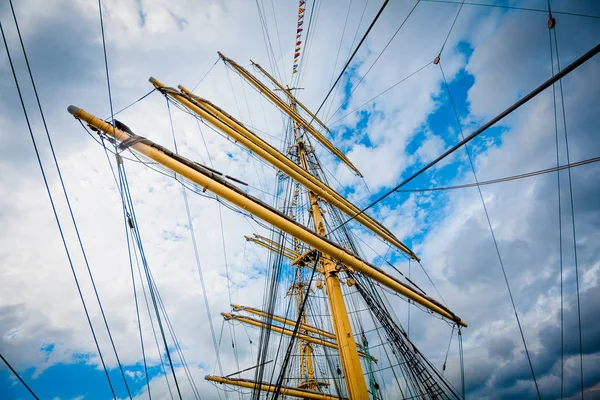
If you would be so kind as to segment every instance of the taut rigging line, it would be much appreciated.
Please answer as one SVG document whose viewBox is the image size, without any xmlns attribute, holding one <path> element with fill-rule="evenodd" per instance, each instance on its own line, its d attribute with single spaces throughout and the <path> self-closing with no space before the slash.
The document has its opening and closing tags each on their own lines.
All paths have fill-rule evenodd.
<svg viewBox="0 0 600 400">
<path fill-rule="evenodd" d="M 15 84 L 29 133 L 46 190 L 61 239 L 67 258 L 78 292 L 94 341 L 97 350 L 108 382 L 113 397 L 116 397 L 113 385 L 110 379 L 108 372 L 89 313 L 74 266 L 70 251 L 69 251 L 66 240 L 54 200 L 50 190 L 49 184 L 41 159 L 36 140 L 35 139 L 29 117 L 18 80 L 1 21 L 0 22 L 0 31 Z M 60 170 L 58 169 L 60 177 Z"/>
<path fill-rule="evenodd" d="M 380 9 L 371 23 L 355 49 L 352 54 L 347 61 L 334 83 L 329 90 L 327 94 L 318 108 L 314 114 L 314 116 L 308 124 L 311 124 L 322 108 L 328 98 L 338 83 L 354 57 L 358 51 L 378 19 L 389 2 L 389 0 L 385 0 Z"/>
<path fill-rule="evenodd" d="M 39 398 L 35 393 L 29 386 L 22 378 L 18 373 L 10 364 L 0 352 L 0 359 L 2 360 L 15 376 L 24 386 L 36 400 L 39 400 Z"/>
<path fill-rule="evenodd" d="M 348 219 L 328 233 L 329 235 L 368 210 L 422 174 L 470 141 L 488 129 L 539 94 L 544 90 L 570 73 L 600 52 L 600 43 L 593 48 L 553 76 L 522 98 L 461 141 L 425 166 L 393 188 L 364 208 L 358 213 Z"/>
<path fill-rule="evenodd" d="M 569 169 L 593 163 L 600 161 L 600 156 L 572 163 L 526 173 L 490 180 L 476 182 L 465 184 L 441 187 L 418 189 L 412 189 L 396 190 L 400 193 L 423 192 L 442 191 L 467 188 L 477 186 L 481 186 L 505 182 L 532 177 L 553 172 Z"/>
</svg>

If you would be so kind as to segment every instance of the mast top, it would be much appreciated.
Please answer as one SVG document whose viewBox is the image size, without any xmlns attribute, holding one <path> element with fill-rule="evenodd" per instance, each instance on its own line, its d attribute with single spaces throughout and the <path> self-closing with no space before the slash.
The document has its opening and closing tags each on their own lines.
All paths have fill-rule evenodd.
<svg viewBox="0 0 600 400">
<path fill-rule="evenodd" d="M 310 122 L 299 113 L 296 109 L 285 102 L 270 89 L 260 80 L 240 65 L 225 56 L 220 52 L 218 52 L 219 56 L 234 69 L 240 74 L 251 84 L 256 87 L 259 91 L 275 104 L 278 108 L 284 112 L 309 133 L 328 150 L 351 169 L 357 176 L 363 177 L 359 170 L 355 167 L 345 154 L 332 143 L 320 132 L 312 125 L 312 121 L 317 121 L 327 132 L 331 131 L 312 113 L 277 81 L 269 74 L 257 64 L 251 63 L 261 70 L 260 71 L 280 89 L 286 92 L 288 96 L 311 117 Z"/>
</svg>

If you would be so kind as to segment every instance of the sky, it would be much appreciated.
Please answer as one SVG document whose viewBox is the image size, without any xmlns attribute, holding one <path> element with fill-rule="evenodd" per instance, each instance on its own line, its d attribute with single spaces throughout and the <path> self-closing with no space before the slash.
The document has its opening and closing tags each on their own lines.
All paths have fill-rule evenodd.
<svg viewBox="0 0 600 400">
<path fill-rule="evenodd" d="M 589 164 L 565 171 L 481 187 L 438 192 L 395 192 L 370 211 L 418 254 L 432 281 L 355 224 L 349 224 L 364 243 L 365 256 L 379 266 L 385 258 L 431 293 L 437 290 L 453 311 L 470 324 L 463 332 L 466 397 L 475 399 L 538 398 L 500 263 L 504 266 L 543 399 L 561 398 L 560 268 L 562 247 L 564 330 L 564 398 L 581 398 L 579 309 L 586 398 L 600 398 L 600 324 L 596 318 L 600 303 L 600 166 Z M 433 64 L 461 6 L 422 0 L 399 29 L 415 4 L 414 0 L 391 1 L 318 116 L 331 126 L 330 138 L 365 176 L 360 180 L 322 148 L 316 150 L 333 186 L 356 204 L 364 207 L 460 140 L 552 76 L 547 13 L 464 4 L 442 52 L 440 65 Z M 4 48 L 0 53 L 0 306 L 0 352 L 42 399 L 108 399 L 111 395 L 77 291 L 37 163 Z M 94 280 L 134 398 L 147 398 L 120 197 L 104 151 L 65 110 L 71 103 L 103 118 L 111 116 L 97 2 L 85 0 L 15 1 L 15 10 L 52 140 Z M 170 86 L 184 85 L 254 128 L 268 142 L 281 149 L 285 122 L 274 108 L 218 60 L 217 50 L 247 67 L 253 59 L 287 85 L 291 78 L 297 11 L 296 1 L 102 1 L 113 108 L 119 111 L 153 89 L 147 80 L 151 75 Z M 222 393 L 202 378 L 217 372 L 208 318 L 219 331 L 230 302 L 259 307 L 263 302 L 267 253 L 247 244 L 244 235 L 266 232 L 259 225 L 203 196 L 188 195 L 205 287 L 200 283 L 180 184 L 137 163 L 125 161 L 145 252 L 165 306 L 202 398 L 218 398 Z M 556 85 L 556 121 L 551 87 L 468 144 L 475 172 L 480 182 L 552 167 L 570 162 L 597 157 L 600 151 L 597 129 L 600 62 L 596 56 L 562 80 L 563 97 Z M 353 0 L 316 3 L 312 39 L 302 51 L 298 99 L 316 111 L 344 63 L 380 7 L 380 2 Z M 76 273 L 119 399 L 127 397 L 65 201 L 32 90 L 9 6 L 0 4 L 0 17 Z M 171 110 L 180 154 L 249 183 L 248 192 L 272 204 L 276 172 L 224 137 L 194 121 L 179 110 Z M 600 16 L 598 1 L 550 1 L 555 17 L 561 68 L 599 43 L 600 19 L 558 12 Z M 166 101 L 154 93 L 118 115 L 133 131 L 170 148 L 173 142 Z M 410 320 L 411 339 L 439 367 L 448 345 L 450 327 L 429 315 L 414 310 Z M 405 187 L 420 189 L 475 182 L 467 153 L 461 149 Z M 224 329 L 223 344 L 238 338 L 237 354 L 224 345 L 220 353 L 225 374 L 254 363 L 257 331 Z M 0 364 L 0 399 L 32 398 L 5 366 Z M 157 352 L 147 354 L 153 398 L 168 397 Z M 450 347 L 447 376 L 453 383 L 461 382 L 456 336 Z M 546 10 L 546 0 L 488 1 L 484 3 Z M 403 324 L 407 318 L 406 302 L 390 297 L 391 305 Z M 155 348 L 149 321 L 143 312 L 144 345 Z M 483 199 L 498 247 L 496 251 L 482 203 Z M 575 277 L 575 248 L 577 253 L 579 305 Z"/>
</svg>

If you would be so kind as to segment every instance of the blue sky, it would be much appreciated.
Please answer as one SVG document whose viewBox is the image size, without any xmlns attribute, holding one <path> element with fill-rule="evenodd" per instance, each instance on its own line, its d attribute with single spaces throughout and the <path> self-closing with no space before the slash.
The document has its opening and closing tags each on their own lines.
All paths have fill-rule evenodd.
<svg viewBox="0 0 600 400">
<path fill-rule="evenodd" d="M 0 201 L 0 222 L 7 227 L 0 240 L 0 350 L 42 399 L 106 399 L 111 397 L 51 217 L 4 53 L 0 53 L 0 123 L 7 128 L 0 135 L 0 187 L 7 196 Z M 32 1 L 16 5 L 30 60 L 94 275 L 134 397 L 147 398 L 135 313 L 118 195 L 101 148 L 84 133 L 64 109 L 73 103 L 100 115 L 109 115 L 97 13 L 93 4 L 61 2 L 53 7 Z M 415 251 L 450 306 L 471 324 L 464 334 L 467 388 L 470 398 L 535 398 L 532 381 L 476 188 L 450 192 L 395 194 L 371 211 Z M 169 179 L 128 164 L 132 194 L 149 263 L 192 373 L 204 398 L 217 398 L 217 391 L 202 378 L 208 373 L 218 373 L 206 318 L 211 318 L 217 331 L 224 328 L 220 312 L 229 310 L 230 301 L 256 306 L 262 305 L 267 256 L 242 239 L 253 231 L 265 234 L 260 226 L 201 196 L 189 196 L 211 311 L 206 315 L 179 187 Z M 217 49 L 246 66 L 249 58 L 265 67 L 270 66 L 255 4 L 207 2 L 201 5 L 182 0 L 169 3 L 138 1 L 104 3 L 108 51 L 116 110 L 148 92 L 147 76 L 153 75 L 171 85 L 193 86 L 214 64 Z M 316 148 L 324 166 L 336 178 L 330 183 L 358 205 L 366 205 L 460 140 L 455 118 L 438 65 L 430 65 L 382 97 L 332 126 L 333 140 L 366 176 L 362 182 L 321 148 Z M 559 300 L 556 174 L 482 188 L 504 261 L 544 398 L 556 398 L 559 378 L 557 344 Z M 465 5 L 442 55 L 442 63 L 465 136 L 550 76 L 546 14 Z M 437 53 L 458 8 L 451 4 L 423 2 L 349 100 L 348 96 L 412 6 L 412 2 L 390 5 L 341 83 L 324 110 L 342 109 L 328 118 L 336 120 L 431 60 Z M 549 90 L 469 144 L 480 181 L 552 167 L 556 161 L 551 94 Z M 596 247 L 600 222 L 598 167 L 591 165 L 572 170 L 579 259 L 587 391 L 600 385 L 600 326 L 592 316 L 599 304 L 600 253 Z M 315 110 L 328 90 L 334 55 L 340 47 L 340 58 L 350 53 L 354 30 L 363 31 L 379 7 L 368 3 L 363 21 L 359 19 L 365 3 L 352 4 L 347 33 L 341 35 L 346 3 L 332 2 L 320 8 L 311 49 L 307 52 L 298 98 Z M 202 126 L 202 141 L 192 119 L 173 109 L 174 123 L 182 153 L 250 183 L 249 192 L 272 202 L 261 190 L 274 193 L 273 173 L 229 141 Z M 266 135 L 261 136 L 279 148 L 283 125 L 280 115 L 219 62 L 196 91 Z M 600 87 L 593 82 L 600 65 L 595 58 L 564 81 L 571 162 L 597 156 L 600 149 L 595 130 Z M 578 395 L 578 368 L 571 226 L 565 170 L 562 183 L 567 370 L 566 397 Z M 600 20 L 556 14 L 562 67 L 598 43 Z M 163 97 L 155 93 L 120 116 L 133 130 L 169 147 L 172 141 Z M 277 63 L 286 78 L 290 75 L 295 5 L 276 4 L 266 17 Z M 237 327 L 223 330 L 221 354 L 226 374 L 253 364 L 258 332 Z M 411 314 L 411 335 L 423 352 L 437 364 L 446 350 L 449 327 L 416 312 Z M 474 182 L 464 149 L 411 183 L 408 189 Z M 362 248 L 368 258 L 382 266 L 381 254 L 407 274 L 406 259 L 352 223 L 361 240 L 377 251 Z M 155 346 L 146 314 L 142 318 L 154 396 L 168 396 Z M 90 309 L 119 399 L 128 397 L 95 305 Z M 23 86 L 27 81 L 8 7 L 3 4 L 0 14 Z M 29 399 L 27 391 L 0 365 L 0 398 Z M 600 15 L 595 2 L 552 1 L 554 10 Z M 453 344 L 449 359 L 448 379 L 458 382 L 458 348 Z M 413 263 L 413 277 L 429 294 L 436 291 Z M 404 324 L 406 303 L 392 297 L 391 304 Z M 546 2 L 522 0 L 510 4 L 543 9 Z M 192 395 L 176 358 L 177 373 L 186 396 Z M 90 283 L 81 277 L 87 302 L 93 303 Z M 35 110 L 30 88 L 25 88 L 26 103 L 32 115 Z M 51 190 L 60 199 L 55 172 L 50 173 Z M 74 258 L 79 276 L 86 276 L 79 254 Z M 44 140 L 39 119 L 34 118 L 34 134 Z M 72 253 L 77 253 L 72 230 L 66 229 Z M 42 160 L 50 170 L 47 145 L 42 147 Z M 559 145 L 561 164 L 566 161 L 563 141 Z M 60 216 L 67 216 L 61 201 Z M 231 339 L 239 345 L 232 352 Z"/>
</svg>

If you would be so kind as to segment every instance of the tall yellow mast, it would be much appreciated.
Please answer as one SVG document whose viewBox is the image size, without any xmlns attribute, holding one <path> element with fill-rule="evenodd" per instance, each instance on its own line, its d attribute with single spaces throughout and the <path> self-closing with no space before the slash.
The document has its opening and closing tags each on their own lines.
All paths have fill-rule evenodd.
<svg viewBox="0 0 600 400">
<path fill-rule="evenodd" d="M 230 115 L 212 103 L 195 95 L 182 86 L 178 86 L 181 92 L 165 87 L 162 83 L 155 80 L 152 82 L 156 88 L 180 103 L 213 125 L 272 165 L 279 169 L 313 192 L 357 221 L 417 261 L 417 256 L 385 227 L 366 214 L 330 187 L 326 185 L 255 134 Z"/>
<path fill-rule="evenodd" d="M 209 169 L 178 155 L 159 145 L 147 140 L 131 142 L 130 148 L 155 161 L 204 188 L 314 248 L 335 261 L 378 282 L 389 289 L 419 304 L 437 314 L 465 327 L 468 325 L 446 307 L 427 295 L 423 294 L 329 240 L 309 230 L 263 202 L 253 197 L 222 178 Z M 75 106 L 69 106 L 68 110 L 74 117 L 83 121 L 98 130 L 122 143 L 132 138 L 139 138 L 113 126 L 101 119 Z"/>
<path fill-rule="evenodd" d="M 332 143 L 319 132 L 303 117 L 296 110 L 287 104 L 260 81 L 239 64 L 223 55 L 222 53 L 218 52 L 219 56 L 246 79 L 250 83 L 256 87 L 260 91 L 270 100 L 296 122 L 301 125 L 325 147 L 345 164 L 358 176 L 362 177 L 362 175 L 359 171 L 348 159 L 341 150 L 337 149 Z"/>
<path fill-rule="evenodd" d="M 359 273 L 421 305 L 433 312 L 462 326 L 468 326 L 449 309 L 430 297 L 395 278 L 327 238 L 324 217 L 321 205 L 326 200 L 333 207 L 339 206 L 347 212 L 352 210 L 342 197 L 311 173 L 315 160 L 312 148 L 305 140 L 307 132 L 312 133 L 305 120 L 298 118 L 297 104 L 289 89 L 284 90 L 289 98 L 289 104 L 285 104 L 293 121 L 294 137 L 297 159 L 295 163 L 274 150 L 226 113 L 210 103 L 194 97 L 183 89 L 179 92 L 151 78 L 151 82 L 162 92 L 172 97 L 220 129 L 237 138 L 247 147 L 254 149 L 270 162 L 285 171 L 293 178 L 298 190 L 301 183 L 306 189 L 309 202 L 309 212 L 313 221 L 313 231 L 297 222 L 293 214 L 287 215 L 248 194 L 210 169 L 187 159 L 149 140 L 124 131 L 74 106 L 68 108 L 69 112 L 95 129 L 115 139 L 123 145 L 153 160 L 290 235 L 294 240 L 293 249 L 283 246 L 268 239 L 260 237 L 249 239 L 292 260 L 292 265 L 297 267 L 297 283 L 287 292 L 295 298 L 299 331 L 295 332 L 284 326 L 271 325 L 252 318 L 229 314 L 222 314 L 228 319 L 233 319 L 297 338 L 299 347 L 301 380 L 296 388 L 275 386 L 268 383 L 208 376 L 208 380 L 250 388 L 259 387 L 263 390 L 296 397 L 322 399 L 335 398 L 319 390 L 328 383 L 317 381 L 314 367 L 313 346 L 324 346 L 338 350 L 347 392 L 351 399 L 369 399 L 369 394 L 360 361 L 360 357 L 375 361 L 355 340 L 338 276 L 339 272 Z M 302 305 L 309 294 L 310 285 L 303 280 L 300 272 L 303 267 L 313 268 L 317 273 L 323 274 L 334 332 L 330 333 L 310 327 Z M 359 221 L 380 235 L 397 241 L 384 227 L 364 215 Z M 418 257 L 398 241 L 395 245 L 414 258 Z M 300 243 L 306 244 L 310 250 L 303 253 Z M 275 316 L 265 315 L 277 321 Z"/>
<path fill-rule="evenodd" d="M 322 256 L 319 260 L 324 276 L 326 291 L 331 313 L 334 330 L 338 344 L 338 348 L 348 394 L 351 399 L 362 399 L 366 400 L 369 398 L 366 383 L 363 375 L 358 353 L 350 323 L 349 317 L 343 297 L 338 274 L 339 270 L 334 262 L 326 256 Z M 326 230 L 318 197 L 309 189 L 308 194 L 315 232 L 322 237 L 326 237 Z M 306 144 L 300 131 L 300 125 L 297 121 L 293 120 L 294 137 L 300 163 L 305 170 L 309 172 L 309 165 Z M 290 106 L 296 112 L 296 104 L 291 96 L 290 89 L 286 89 L 286 93 L 290 94 Z"/>
<path fill-rule="evenodd" d="M 296 320 L 300 322 L 299 329 L 298 346 L 299 354 L 300 374 L 297 387 L 314 391 L 318 391 L 320 386 L 327 386 L 328 382 L 320 382 L 315 379 L 315 373 L 313 359 L 313 350 L 311 342 L 302 338 L 302 336 L 309 336 L 308 330 L 304 328 L 307 324 L 306 311 L 302 306 L 307 295 L 310 290 L 310 285 L 303 281 L 302 270 L 304 265 L 296 263 L 296 283 L 292 283 L 288 291 L 287 295 L 294 297 L 296 313 Z M 300 193 L 300 185 L 296 184 L 292 200 L 292 204 L 297 204 Z M 294 249 L 297 254 L 300 250 L 300 244 L 298 240 L 294 238 Z M 289 211 L 291 219 L 296 219 L 293 206 Z"/>
</svg>

